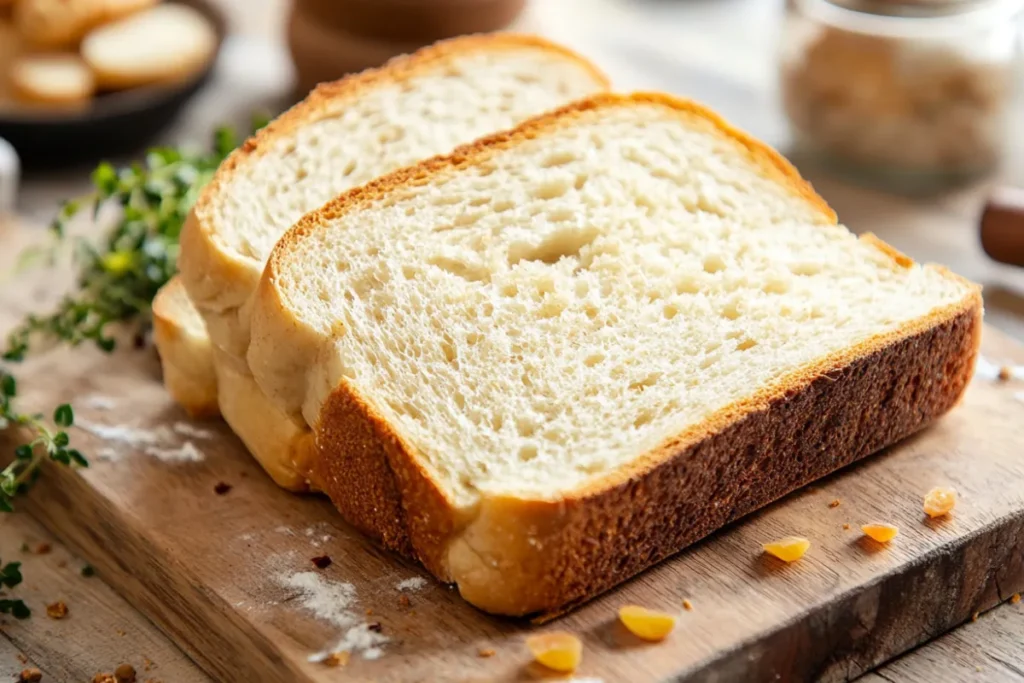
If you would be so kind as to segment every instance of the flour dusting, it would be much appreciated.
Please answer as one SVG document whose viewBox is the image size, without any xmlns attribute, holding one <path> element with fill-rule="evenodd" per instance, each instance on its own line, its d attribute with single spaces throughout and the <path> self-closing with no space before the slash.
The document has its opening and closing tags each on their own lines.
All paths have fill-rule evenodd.
<svg viewBox="0 0 1024 683">
<path fill-rule="evenodd" d="M 383 653 L 380 647 L 388 641 L 387 637 L 371 629 L 369 624 L 361 622 L 355 611 L 356 593 L 353 584 L 331 581 L 314 572 L 300 572 L 281 576 L 278 582 L 284 587 L 296 591 L 298 604 L 318 618 L 344 630 L 343 635 L 333 647 L 309 657 L 309 662 L 322 662 L 334 652 L 361 652 L 365 659 L 378 659 Z"/>
<path fill-rule="evenodd" d="M 173 431 L 183 436 L 199 439 L 209 439 L 214 438 L 215 433 L 209 430 L 203 429 L 186 422 L 178 421 L 173 426 Z"/>
<path fill-rule="evenodd" d="M 404 580 L 395 585 L 398 591 L 416 591 L 420 590 L 426 586 L 428 582 L 424 577 L 416 576 Z"/>
<path fill-rule="evenodd" d="M 116 402 L 109 397 L 95 394 L 91 394 L 84 399 L 85 405 L 90 408 L 100 411 L 106 411 L 113 410 L 116 406 Z"/>
<path fill-rule="evenodd" d="M 168 463 L 197 462 L 204 460 L 204 454 L 190 440 L 180 443 L 175 430 L 162 425 L 149 429 L 120 425 L 106 425 L 78 419 L 76 426 L 104 440 L 132 448 L 140 449 L 146 454 Z M 105 447 L 100 452 L 101 459 L 118 461 L 123 453 L 112 447 Z"/>
<path fill-rule="evenodd" d="M 205 459 L 204 454 L 191 441 L 187 441 L 176 447 L 166 447 L 150 446 L 146 448 L 144 452 L 148 455 L 155 457 L 164 462 L 170 463 L 185 462 L 199 462 Z"/>
</svg>

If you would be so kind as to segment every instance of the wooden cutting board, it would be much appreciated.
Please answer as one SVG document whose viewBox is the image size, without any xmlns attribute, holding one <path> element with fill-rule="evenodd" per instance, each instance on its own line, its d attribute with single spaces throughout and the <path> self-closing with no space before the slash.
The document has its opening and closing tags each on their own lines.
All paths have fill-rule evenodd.
<svg viewBox="0 0 1024 683">
<path fill-rule="evenodd" d="M 624 681 L 847 680 L 1024 590 L 1024 383 L 975 379 L 962 405 L 930 429 L 877 456 L 779 501 L 551 624 L 541 626 L 483 615 L 415 566 L 381 550 L 346 526 L 323 498 L 294 496 L 276 488 L 221 423 L 191 423 L 163 392 L 153 352 L 125 348 L 110 356 L 86 348 L 40 355 L 17 370 L 23 402 L 47 408 L 71 399 L 79 420 L 71 438 L 93 461 L 91 469 L 72 472 L 53 466 L 21 504 L 99 570 L 99 575 L 158 625 L 218 681 L 534 681 L 551 675 L 531 663 L 522 641 L 527 634 L 549 629 L 569 630 L 582 636 L 586 650 L 576 680 Z M 680 614 L 676 631 L 662 644 L 645 644 L 628 635 L 615 621 L 617 607 L 629 602 Z M 0 332 L 53 290 L 54 275 L 5 281 L 0 288 Z M 343 670 L 308 661 L 310 656 L 344 639 L 367 638 L 388 639 L 378 649 L 355 654 Z M 764 558 L 759 549 L 762 542 L 794 533 L 813 541 L 807 557 L 790 567 Z M 954 485 L 962 498 L 952 518 L 929 522 L 921 512 L 921 495 L 934 485 Z M 987 329 L 982 353 L 994 363 L 1024 363 L 1024 349 L 993 329 Z M 900 536 L 884 549 L 860 538 L 859 524 L 877 520 L 898 524 Z M 0 243 L 0 262 L 13 253 L 11 235 Z M 312 558 L 329 555 L 331 566 L 315 569 Z"/>
</svg>

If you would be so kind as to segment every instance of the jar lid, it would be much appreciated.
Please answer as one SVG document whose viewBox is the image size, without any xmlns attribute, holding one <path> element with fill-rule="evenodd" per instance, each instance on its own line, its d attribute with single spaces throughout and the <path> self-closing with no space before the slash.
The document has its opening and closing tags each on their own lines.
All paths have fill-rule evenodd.
<svg viewBox="0 0 1024 683">
<path fill-rule="evenodd" d="M 1024 0 L 793 0 L 796 7 L 804 14 L 822 23 L 865 34 L 892 37 L 932 37 L 949 34 L 959 34 L 978 28 L 987 29 L 1003 21 L 1012 21 L 1024 5 Z"/>
</svg>

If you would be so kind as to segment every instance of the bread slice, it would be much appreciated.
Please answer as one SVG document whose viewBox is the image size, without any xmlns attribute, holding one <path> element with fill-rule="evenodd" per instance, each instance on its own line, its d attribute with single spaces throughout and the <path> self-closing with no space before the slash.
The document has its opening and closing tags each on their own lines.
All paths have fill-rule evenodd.
<svg viewBox="0 0 1024 683">
<path fill-rule="evenodd" d="M 389 547 L 409 554 L 486 611 L 515 615 L 554 610 L 593 596 L 763 504 L 912 433 L 955 404 L 970 378 L 980 338 L 982 307 L 979 288 L 938 266 L 920 266 L 873 236 L 854 237 L 785 160 L 697 105 L 662 95 L 598 96 L 345 194 L 305 218 L 280 241 L 271 256 L 252 308 L 252 343 L 247 357 L 258 384 L 278 406 L 315 426 L 319 451 L 312 474 L 348 520 Z"/>
<path fill-rule="evenodd" d="M 189 414 L 198 418 L 211 417 L 223 413 L 227 422 L 236 427 L 236 432 L 250 452 L 261 464 L 278 485 L 293 491 L 308 491 L 307 471 L 312 452 L 312 434 L 302 421 L 289 418 L 265 398 L 249 374 L 235 372 L 226 364 L 214 363 L 216 351 L 212 348 L 201 317 L 192 304 L 179 278 L 174 276 L 158 293 L 153 302 L 154 340 L 161 356 L 164 382 L 169 391 Z"/>
<path fill-rule="evenodd" d="M 497 34 L 452 39 L 390 62 L 387 66 L 319 87 L 308 99 L 270 124 L 223 163 L 191 212 L 182 233 L 180 267 L 188 293 L 204 318 L 213 344 L 235 359 L 237 371 L 246 372 L 245 353 L 248 343 L 248 315 L 242 309 L 255 289 L 266 259 L 278 238 L 303 215 L 347 189 L 355 187 L 386 173 L 517 123 L 529 117 L 607 88 L 607 80 L 592 64 L 564 48 L 532 36 Z"/>
<path fill-rule="evenodd" d="M 9 77 L 11 90 L 15 99 L 22 103 L 51 108 L 72 109 L 87 106 L 95 91 L 95 83 L 91 71 L 77 55 L 66 53 L 25 54 L 11 64 Z"/>
<path fill-rule="evenodd" d="M 193 417 L 199 418 L 217 416 L 219 412 L 217 401 L 217 382 L 213 360 L 213 350 L 202 319 L 189 298 L 180 278 L 175 276 L 158 291 L 152 305 L 154 342 L 160 355 L 164 382 L 168 390 L 178 403 Z"/>
<path fill-rule="evenodd" d="M 214 325 L 214 340 L 230 352 L 220 356 L 230 361 L 237 376 L 249 373 L 244 361 L 248 327 L 237 324 L 238 312 L 257 283 L 265 259 L 278 236 L 303 215 L 341 192 L 389 171 L 518 122 L 530 116 L 607 87 L 607 79 L 589 62 L 561 47 L 535 37 L 501 34 L 490 36 L 472 36 L 444 42 L 391 62 L 384 67 L 323 86 L 256 136 L 225 163 L 191 215 L 184 231 L 179 265 L 206 318 Z M 212 364 L 212 350 L 205 351 L 198 345 L 163 347 L 157 337 L 167 377 L 187 375 L 193 384 L 204 383 L 196 369 Z M 189 384 L 171 381 L 167 389 L 191 413 L 216 414 L 214 378 L 207 375 L 205 392 L 194 392 Z M 179 334 L 190 333 L 187 315 L 179 323 Z M 171 307 L 161 323 L 175 326 Z M 206 358 L 194 358 L 193 353 L 205 353 Z M 243 424 L 231 424 L 239 432 Z"/>
<path fill-rule="evenodd" d="M 217 46 L 217 34 L 211 22 L 195 8 L 184 5 L 171 3 L 157 6 L 102 26 L 89 33 L 82 42 L 81 51 L 83 57 L 95 74 L 98 84 L 104 89 L 123 89 L 146 85 L 176 82 L 192 77 L 214 58 Z"/>
</svg>

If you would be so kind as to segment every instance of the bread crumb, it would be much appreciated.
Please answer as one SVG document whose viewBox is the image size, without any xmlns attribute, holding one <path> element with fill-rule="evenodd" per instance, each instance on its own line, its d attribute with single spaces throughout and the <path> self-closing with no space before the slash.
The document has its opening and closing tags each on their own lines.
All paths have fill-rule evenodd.
<svg viewBox="0 0 1024 683">
<path fill-rule="evenodd" d="M 1013 368 L 1006 366 L 1002 366 L 999 370 L 997 377 L 998 381 L 1006 382 L 1010 381 L 1013 377 Z"/>
<path fill-rule="evenodd" d="M 406 608 L 410 606 L 411 602 L 408 596 L 402 594 L 399 598 L 399 602 L 400 606 Z"/>
<path fill-rule="evenodd" d="M 843 530 L 849 530 L 851 527 L 852 526 L 848 523 L 844 523 L 842 526 Z"/>
<path fill-rule="evenodd" d="M 833 499 L 828 505 L 829 508 L 835 508 L 840 506 L 841 502 L 839 499 Z"/>
<path fill-rule="evenodd" d="M 347 651 L 343 651 L 341 652 L 333 652 L 327 655 L 323 662 L 325 666 L 333 668 L 346 666 L 349 662 L 351 657 L 351 653 Z"/>
<path fill-rule="evenodd" d="M 225 495 L 231 491 L 233 487 L 232 485 L 226 482 L 221 481 L 216 484 L 214 488 L 214 492 L 218 495 Z"/>
<path fill-rule="evenodd" d="M 144 671 L 148 672 L 155 666 L 153 662 L 149 658 L 145 657 L 143 659 L 143 665 Z"/>
<path fill-rule="evenodd" d="M 137 675 L 134 667 L 127 663 L 123 663 L 117 667 L 114 673 L 114 676 L 116 683 L 136 683 Z"/>
<path fill-rule="evenodd" d="M 44 555 L 49 554 L 52 550 L 51 543 L 43 542 L 36 545 L 33 550 L 33 553 L 37 555 Z"/>
<path fill-rule="evenodd" d="M 42 671 L 33 667 L 24 669 L 20 674 L 18 680 L 19 683 L 37 683 L 42 680 Z"/>
<path fill-rule="evenodd" d="M 63 619 L 68 615 L 69 611 L 67 605 L 62 601 L 58 601 L 47 605 L 46 610 L 47 614 L 50 618 L 58 620 Z"/>
<path fill-rule="evenodd" d="M 887 543 L 895 538 L 899 532 L 896 526 L 886 523 L 870 523 L 861 526 L 861 530 L 866 536 L 878 543 Z"/>
<path fill-rule="evenodd" d="M 21 653 L 17 653 L 17 658 L 20 663 L 24 665 L 27 665 L 29 661 L 27 657 L 27 656 Z"/>
<path fill-rule="evenodd" d="M 974 612 L 971 616 L 971 621 L 973 622 L 977 622 L 980 616 L 979 612 Z"/>
<path fill-rule="evenodd" d="M 763 549 L 766 553 L 786 562 L 793 562 L 800 559 L 810 547 L 810 543 L 808 539 L 801 537 L 786 537 L 775 541 L 763 544 Z"/>
<path fill-rule="evenodd" d="M 1021 600 L 1021 596 L 1019 593 L 1015 593 L 1010 597 L 1009 602 L 1012 604 L 1016 604 L 1020 602 Z"/>
<path fill-rule="evenodd" d="M 322 570 L 328 568 L 332 563 L 332 559 L 326 555 L 314 557 L 311 560 L 311 561 L 315 567 Z"/>
<path fill-rule="evenodd" d="M 482 658 L 488 658 L 493 656 L 497 653 L 494 649 L 488 648 L 482 648 L 478 650 L 478 656 Z"/>
<path fill-rule="evenodd" d="M 116 627 L 115 632 L 116 632 L 118 636 L 122 637 L 126 636 L 126 631 L 122 629 Z"/>
<path fill-rule="evenodd" d="M 116 681 L 112 674 L 106 673 L 98 673 L 92 678 L 92 683 L 116 683 Z"/>
<path fill-rule="evenodd" d="M 373 613 L 373 609 L 371 608 L 366 608 L 365 613 L 367 616 L 371 616 Z"/>
<path fill-rule="evenodd" d="M 682 604 L 683 608 L 687 611 L 691 611 L 693 610 L 693 606 L 690 600 L 685 598 L 682 602 Z"/>
<path fill-rule="evenodd" d="M 935 487 L 925 495 L 923 503 L 923 510 L 931 518 L 941 517 L 952 511 L 956 504 L 957 500 L 957 493 L 954 489 L 946 487 Z"/>
</svg>

